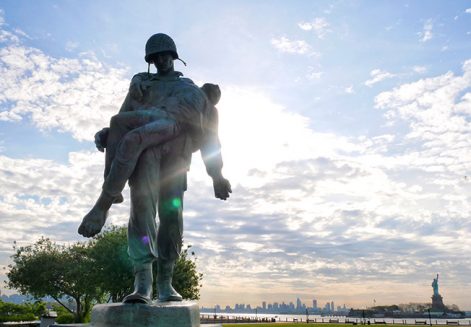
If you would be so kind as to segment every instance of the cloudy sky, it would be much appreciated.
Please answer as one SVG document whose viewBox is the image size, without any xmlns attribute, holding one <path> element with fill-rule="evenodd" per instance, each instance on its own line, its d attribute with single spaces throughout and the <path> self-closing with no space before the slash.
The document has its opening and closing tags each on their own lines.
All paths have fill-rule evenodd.
<svg viewBox="0 0 471 327">
<path fill-rule="evenodd" d="M 185 200 L 185 243 L 193 245 L 204 278 L 201 305 L 248 303 L 259 306 L 262 300 L 292 302 L 298 297 L 307 302 L 315 298 L 323 305 L 327 301 L 359 307 L 382 304 L 430 301 L 432 278 L 440 272 L 440 290 L 445 302 L 471 311 L 471 110 L 471 1 L 214 1 L 33 1 L 1 0 L 0 9 L 0 268 L 9 265 L 13 240 L 29 245 L 44 234 L 61 243 L 84 240 L 75 232 L 84 214 L 89 210 L 100 190 L 104 156 L 94 148 L 93 136 L 120 107 L 133 74 L 148 69 L 143 59 L 145 42 L 153 33 L 164 32 L 174 37 L 180 55 L 188 64 L 187 68 L 177 61 L 175 67 L 197 83 L 212 82 L 221 85 L 220 130 L 225 164 L 224 173 L 233 183 L 233 195 L 226 203 L 213 198 L 211 180 L 205 174 L 199 154 L 195 153 Z M 123 225 L 127 222 L 129 202 L 126 190 L 126 202 L 111 209 L 109 223 Z M 5 279 L 5 270 L 0 269 L 0 279 Z"/>
</svg>

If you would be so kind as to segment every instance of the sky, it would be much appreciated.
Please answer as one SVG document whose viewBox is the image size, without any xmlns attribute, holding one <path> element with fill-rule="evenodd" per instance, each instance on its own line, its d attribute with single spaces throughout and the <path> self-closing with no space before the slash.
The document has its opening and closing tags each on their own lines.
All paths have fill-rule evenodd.
<svg viewBox="0 0 471 327">
<path fill-rule="evenodd" d="M 376 304 L 431 302 L 433 277 L 440 273 L 440 292 L 446 304 L 454 304 L 471 311 L 471 73 L 471 1 L 403 1 L 306 1 L 212 1 L 130 1 L 52 0 L 34 1 L 0 0 L 0 269 L 0 279 L 4 280 L 14 241 L 26 246 L 45 235 L 62 244 L 87 240 L 76 233 L 79 224 L 94 202 L 101 188 L 104 155 L 95 149 L 92 136 L 120 109 L 133 74 L 148 70 L 143 58 L 145 41 L 154 33 L 165 32 L 175 40 L 180 57 L 188 63 L 187 67 L 177 60 L 174 67 L 199 85 L 208 82 L 219 84 L 223 94 L 218 106 L 225 176 L 232 182 L 233 194 L 226 202 L 214 198 L 211 179 L 206 174 L 199 153 L 194 153 L 184 205 L 184 243 L 193 245 L 199 269 L 204 275 L 200 304 L 206 306 L 295 301 L 298 297 L 305 303 L 334 301 L 338 305 L 363 308 Z M 124 203 L 112 207 L 107 224 L 126 225 L 129 212 L 129 192 L 126 188 Z M 1 293 L 14 293 L 1 285 Z"/>
</svg>

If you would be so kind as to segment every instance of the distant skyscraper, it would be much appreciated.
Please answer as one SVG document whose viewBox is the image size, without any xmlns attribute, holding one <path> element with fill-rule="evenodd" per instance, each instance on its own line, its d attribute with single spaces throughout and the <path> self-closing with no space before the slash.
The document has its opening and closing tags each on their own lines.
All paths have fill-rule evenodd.
<svg viewBox="0 0 471 327">
<path fill-rule="evenodd" d="M 302 303 L 300 299 L 298 298 L 297 297 L 296 305 L 296 309 L 298 310 L 302 309 Z"/>
<path fill-rule="evenodd" d="M 265 301 L 263 301 L 262 303 L 262 307 L 265 311 L 266 309 L 266 307 L 267 305 Z"/>
<path fill-rule="evenodd" d="M 334 311 L 335 311 L 334 301 L 331 301 L 331 310 Z"/>
<path fill-rule="evenodd" d="M 313 299 L 313 308 L 316 309 L 317 309 L 317 300 L 315 299 Z"/>
<path fill-rule="evenodd" d="M 331 310 L 330 304 L 328 301 L 325 306 L 325 310 L 328 312 L 332 311 Z"/>
</svg>

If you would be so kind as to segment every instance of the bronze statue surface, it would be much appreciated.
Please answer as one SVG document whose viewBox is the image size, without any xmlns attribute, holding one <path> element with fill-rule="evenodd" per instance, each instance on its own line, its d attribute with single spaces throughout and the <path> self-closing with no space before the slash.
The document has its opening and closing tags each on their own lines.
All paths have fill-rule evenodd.
<svg viewBox="0 0 471 327">
<path fill-rule="evenodd" d="M 95 142 L 99 151 L 106 149 L 105 179 L 100 196 L 92 209 L 83 219 L 78 231 L 84 237 L 92 237 L 101 231 L 111 205 L 124 201 L 121 193 L 127 181 L 129 181 L 131 200 L 131 209 L 128 230 L 128 252 L 133 262 L 135 278 L 134 292 L 125 298 L 124 302 L 152 303 L 152 261 L 157 260 L 158 277 L 157 284 L 159 301 L 181 301 L 182 297 L 172 288 L 172 278 L 175 262 L 181 252 L 183 229 L 183 195 L 186 190 L 186 179 L 193 152 L 200 150 L 208 173 L 212 179 L 216 198 L 226 200 L 231 192 L 230 182 L 222 176 L 222 161 L 218 131 L 218 116 L 216 106 L 221 94 L 218 85 L 206 84 L 200 88 L 189 79 L 174 70 L 174 60 L 179 59 L 174 41 L 167 35 L 160 33 L 154 35 L 147 41 L 145 59 L 149 65 L 154 64 L 157 70 L 157 74 L 140 73 L 133 76 L 128 93 L 118 114 L 111 118 L 110 127 L 102 129 L 95 136 Z M 158 212 L 160 225 L 155 221 Z"/>
</svg>

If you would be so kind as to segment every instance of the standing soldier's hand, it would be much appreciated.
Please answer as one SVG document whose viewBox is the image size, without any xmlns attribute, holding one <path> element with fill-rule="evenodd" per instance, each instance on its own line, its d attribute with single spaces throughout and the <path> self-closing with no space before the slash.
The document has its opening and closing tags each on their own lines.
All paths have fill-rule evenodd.
<svg viewBox="0 0 471 327">
<path fill-rule="evenodd" d="M 232 193 L 232 191 L 230 183 L 228 180 L 221 176 L 218 177 L 213 179 L 213 184 L 215 197 L 222 200 L 227 200 L 225 199 L 229 198 L 229 193 Z"/>
</svg>

